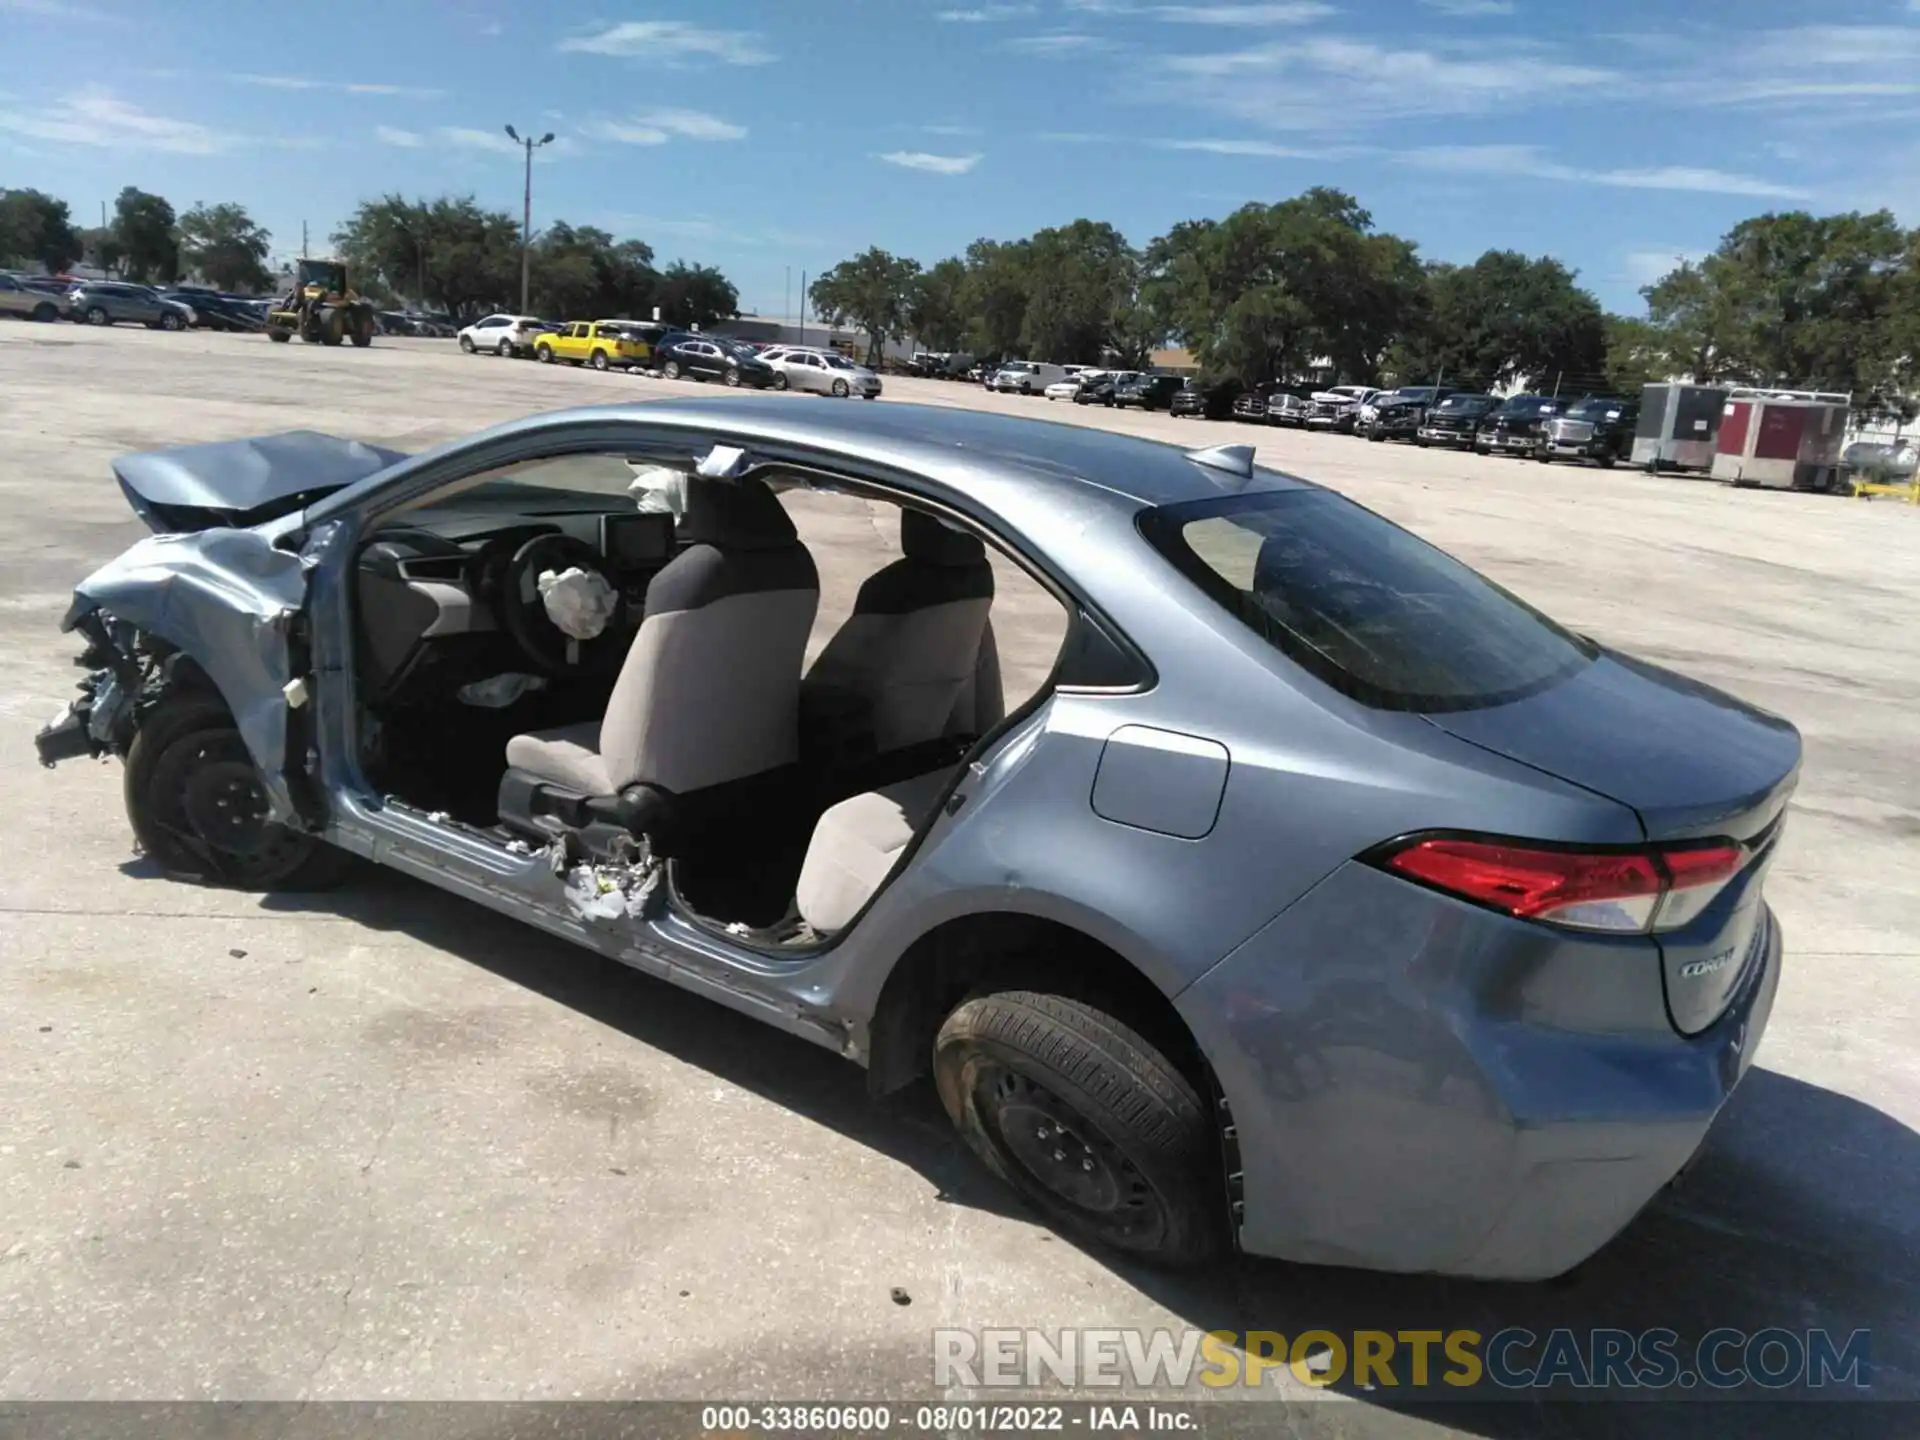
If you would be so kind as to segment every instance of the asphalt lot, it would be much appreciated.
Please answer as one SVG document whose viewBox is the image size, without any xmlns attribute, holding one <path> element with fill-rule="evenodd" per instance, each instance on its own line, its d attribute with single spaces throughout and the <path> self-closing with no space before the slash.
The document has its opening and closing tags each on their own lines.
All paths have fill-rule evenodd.
<svg viewBox="0 0 1920 1440">
<path fill-rule="evenodd" d="M 671 383 L 458 355 L 451 342 L 383 342 L 370 352 L 268 346 L 264 339 L 0 324 L 0 631 L 0 812 L 12 817 L 0 895 L 0 1399 L 927 1397 L 934 1326 L 1186 1326 L 1240 1330 L 1617 1327 L 1872 1330 L 1873 1395 L 1920 1402 L 1920 712 L 1920 510 L 1775 493 L 986 396 L 969 386 L 889 379 L 887 397 L 993 408 L 1201 444 L 1250 440 L 1268 463 L 1329 483 L 1459 554 L 1567 624 L 1788 715 L 1807 737 L 1806 777 L 1769 893 L 1786 929 L 1789 965 L 1758 1061 L 1688 1180 L 1564 1285 L 1499 1287 L 1245 1262 L 1183 1281 L 1120 1269 L 1032 1225 L 963 1154 L 927 1093 L 875 1108 L 856 1069 L 812 1047 L 409 881 L 371 873 L 331 896 L 267 899 L 167 884 L 132 856 L 115 763 L 41 771 L 29 741 L 71 689 L 73 644 L 55 629 L 74 581 L 141 535 L 106 467 L 126 450 L 308 427 L 409 448 L 513 416 L 584 401 L 687 393 Z M 1512 1403 L 1444 1411 L 1436 1422 L 1470 1434 L 1911 1433 L 1905 1406 L 1854 1406 L 1840 1419 L 1750 1406 L 1538 1409 Z M 808 521 L 832 613 L 891 551 L 884 528 L 825 511 Z M 1288 1423 L 1309 1433 L 1430 1433 L 1380 1392 L 1311 1406 Z M 1051 652 L 1046 601 L 1012 598 L 1001 649 L 1031 684 Z M 770 395 L 766 404 L 855 403 Z"/>
</svg>

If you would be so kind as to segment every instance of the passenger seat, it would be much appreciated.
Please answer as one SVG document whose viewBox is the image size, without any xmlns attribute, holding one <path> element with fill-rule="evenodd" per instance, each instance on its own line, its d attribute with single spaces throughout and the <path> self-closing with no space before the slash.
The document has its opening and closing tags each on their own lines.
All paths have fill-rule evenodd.
<svg viewBox="0 0 1920 1440">
<path fill-rule="evenodd" d="M 796 887 L 795 903 L 801 918 L 817 932 L 835 934 L 853 920 L 885 882 L 915 834 L 931 814 L 956 772 L 947 768 L 857 795 L 828 808 L 815 826 Z"/>
</svg>

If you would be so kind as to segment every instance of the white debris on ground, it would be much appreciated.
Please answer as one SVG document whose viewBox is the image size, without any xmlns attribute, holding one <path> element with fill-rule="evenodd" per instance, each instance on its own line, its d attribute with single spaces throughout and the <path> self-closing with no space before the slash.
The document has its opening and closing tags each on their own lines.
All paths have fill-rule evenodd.
<svg viewBox="0 0 1920 1440">
<path fill-rule="evenodd" d="M 653 856 L 643 840 L 631 857 L 602 862 L 580 861 L 566 871 L 565 896 L 570 909 L 583 920 L 643 919 L 653 912 L 660 897 L 665 865 Z"/>
<path fill-rule="evenodd" d="M 575 566 L 560 572 L 546 571 L 539 575 L 537 584 L 546 612 L 557 628 L 574 640 L 591 640 L 602 632 L 618 607 L 619 594 L 602 574 Z"/>
</svg>

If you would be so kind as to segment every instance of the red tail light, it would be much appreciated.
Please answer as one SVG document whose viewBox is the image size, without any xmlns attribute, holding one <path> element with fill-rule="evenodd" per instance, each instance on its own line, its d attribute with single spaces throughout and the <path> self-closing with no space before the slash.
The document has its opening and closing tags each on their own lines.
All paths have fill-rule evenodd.
<svg viewBox="0 0 1920 1440">
<path fill-rule="evenodd" d="M 1697 917 L 1746 861 L 1745 849 L 1730 843 L 1630 852 L 1588 852 L 1540 848 L 1525 842 L 1490 839 L 1432 838 L 1414 841 L 1384 856 L 1384 867 L 1418 882 L 1515 917 L 1592 930 L 1632 932 L 1677 928 Z"/>
</svg>

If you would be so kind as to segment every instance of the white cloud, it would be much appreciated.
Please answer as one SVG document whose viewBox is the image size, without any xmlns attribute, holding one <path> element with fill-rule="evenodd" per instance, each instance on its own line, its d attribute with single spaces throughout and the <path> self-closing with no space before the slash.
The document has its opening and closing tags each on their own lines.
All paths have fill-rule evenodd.
<svg viewBox="0 0 1920 1440">
<path fill-rule="evenodd" d="M 969 137 L 978 136 L 984 133 L 979 126 L 957 124 L 930 124 L 919 127 L 923 133 L 952 137 Z"/>
<path fill-rule="evenodd" d="M 1093 132 L 1072 132 L 1050 131 L 1041 133 L 1038 137 L 1041 141 L 1053 143 L 1080 144 L 1089 144 L 1108 143 L 1117 138 L 1108 134 Z"/>
<path fill-rule="evenodd" d="M 942 175 L 961 175 L 972 171 L 984 156 L 977 153 L 960 156 L 948 156 L 923 152 L 896 151 L 881 154 L 875 157 L 891 165 Z"/>
<path fill-rule="evenodd" d="M 524 146 L 506 136 L 503 131 L 495 131 L 466 127 L 440 127 L 433 132 L 438 140 L 452 146 L 518 157 L 525 156 Z M 577 147 L 565 136 L 547 145 L 536 147 L 535 157 L 573 153 Z"/>
<path fill-rule="evenodd" d="M 424 137 L 417 132 L 382 125 L 375 128 L 376 139 L 386 145 L 404 148 L 418 148 L 424 145 Z"/>
<path fill-rule="evenodd" d="M 1006 42 L 1006 48 L 1019 53 L 1045 58 L 1058 58 L 1097 52 L 1110 48 L 1110 43 L 1101 37 L 1083 32 L 1057 31 L 1012 39 Z"/>
<path fill-rule="evenodd" d="M 756 33 L 707 29 L 681 20 L 621 22 L 598 32 L 564 39 L 558 48 L 562 51 L 655 60 L 669 65 L 704 60 L 739 66 L 768 64 L 776 58 Z"/>
<path fill-rule="evenodd" d="M 328 91 L 348 94 L 430 99 L 443 97 L 447 92 L 441 89 L 368 82 L 338 82 L 294 76 L 248 73 L 237 73 L 228 77 L 235 82 L 258 87 L 294 91 Z"/>
<path fill-rule="evenodd" d="M 1028 3 L 999 3 L 970 8 L 944 10 L 936 13 L 935 20 L 945 23 L 989 23 L 1034 14 L 1038 6 Z"/>
<path fill-rule="evenodd" d="M 240 147 L 247 137 L 216 131 L 199 123 L 155 115 L 120 99 L 105 89 L 90 87 L 69 98 L 18 109 L 0 109 L 0 131 L 50 143 L 124 150 L 196 155 L 220 154 Z"/>
<path fill-rule="evenodd" d="M 1280 130 L 1322 131 L 1380 122 L 1479 114 L 1548 102 L 1596 98 L 1623 84 L 1623 77 L 1602 68 L 1558 62 L 1534 47 L 1483 46 L 1460 58 L 1437 49 L 1395 49 L 1369 40 L 1323 35 L 1312 35 L 1235 51 L 1173 56 L 1159 62 L 1159 81 L 1149 86 L 1156 99 L 1178 100 Z"/>
<path fill-rule="evenodd" d="M 1337 13 L 1335 6 L 1316 0 L 1271 0 L 1267 3 L 1221 4 L 1170 4 L 1136 3 L 1132 0 L 1065 0 L 1064 9 L 1088 14 L 1134 16 L 1167 21 L 1220 26 L 1270 26 L 1308 23 Z"/>
<path fill-rule="evenodd" d="M 665 144 L 676 138 L 704 141 L 732 141 L 744 139 L 748 133 L 746 128 L 704 112 L 681 109 L 661 109 L 618 120 L 590 120 L 580 127 L 581 133 L 593 138 L 619 143 L 650 146 Z"/>
<path fill-rule="evenodd" d="M 0 0 L 0 12 L 56 18 L 68 20 L 102 20 L 110 18 L 99 11 L 63 0 Z"/>
<path fill-rule="evenodd" d="M 1202 138 L 1198 139 L 1163 139 L 1152 142 L 1158 148 L 1177 151 L 1200 152 L 1229 156 L 1319 160 L 1339 157 L 1339 152 L 1298 148 L 1260 140 L 1231 138 Z"/>
<path fill-rule="evenodd" d="M 1421 4 L 1452 17 L 1465 18 L 1512 15 L 1518 9 L 1514 0 L 1420 0 Z"/>
<path fill-rule="evenodd" d="M 1763 179 L 1705 167 L 1669 166 L 1642 168 L 1587 169 L 1554 161 L 1538 146 L 1497 144 L 1476 146 L 1437 146 L 1400 152 L 1395 158 L 1405 164 L 1447 173 L 1547 180 L 1617 188 L 1706 193 L 1763 198 L 1801 198 L 1807 193 L 1798 188 Z"/>
</svg>

